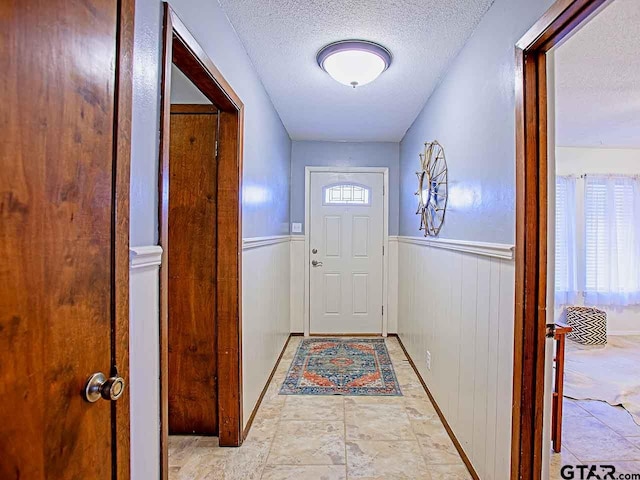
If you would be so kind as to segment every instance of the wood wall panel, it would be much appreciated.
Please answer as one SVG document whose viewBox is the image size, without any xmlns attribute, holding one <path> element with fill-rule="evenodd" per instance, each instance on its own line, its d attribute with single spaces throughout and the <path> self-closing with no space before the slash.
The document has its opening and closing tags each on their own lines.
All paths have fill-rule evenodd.
<svg viewBox="0 0 640 480">
<path fill-rule="evenodd" d="M 399 335 L 413 359 L 480 478 L 502 480 L 509 477 L 511 434 L 510 410 L 512 396 L 514 261 L 408 243 L 401 239 L 399 243 Z M 426 368 L 426 350 L 431 351 L 431 371 Z"/>
<path fill-rule="evenodd" d="M 487 389 L 487 410 L 486 433 L 485 439 L 496 439 L 497 423 L 503 411 L 498 404 L 498 384 L 499 380 L 498 375 L 498 353 L 500 330 L 500 299 L 491 295 L 490 300 L 488 322 L 488 330 L 489 332 L 487 346 L 488 346 L 487 355 L 486 375 Z M 491 276 L 487 291 L 492 292 L 500 291 L 500 260 L 495 259 L 491 259 Z M 484 460 L 478 459 L 479 462 L 484 461 L 486 472 L 495 472 L 496 458 L 494 448 L 488 447 L 485 452 L 485 456 Z"/>
<path fill-rule="evenodd" d="M 509 379 L 513 377 L 514 367 L 514 314 L 513 310 L 514 306 L 515 288 L 514 280 L 516 266 L 515 262 L 509 262 L 501 261 L 500 266 L 500 290 L 498 316 L 499 314 L 498 329 L 498 370 L 497 397 L 498 421 L 496 425 L 495 450 L 495 473 L 494 478 L 499 479 L 509 478 L 511 463 L 511 451 L 512 419 L 508 412 L 508 401 L 513 401 L 513 383 Z"/>
<path fill-rule="evenodd" d="M 449 302 L 449 322 L 450 327 L 444 331 L 444 340 L 450 347 L 449 365 L 452 370 L 458 371 L 460 363 L 460 342 L 457 340 L 460 338 L 462 326 L 462 299 L 463 293 L 462 284 L 453 285 L 451 279 L 462 278 L 462 262 L 463 256 L 455 253 L 448 252 L 449 265 L 448 270 L 451 275 L 447 275 L 449 282 L 450 289 Z M 452 427 L 459 425 L 458 408 L 457 408 L 460 389 L 459 386 L 458 377 L 450 376 L 445 387 L 448 395 L 448 402 L 445 414 L 449 416 Z"/>
<path fill-rule="evenodd" d="M 471 255 L 463 255 L 462 262 L 462 309 L 461 313 L 462 323 L 460 333 L 459 390 L 458 412 L 459 424 L 459 439 L 469 457 L 473 457 L 472 431 L 473 433 L 474 412 L 475 348 L 476 324 L 478 285 L 477 281 L 478 269 L 478 257 Z M 431 257 L 438 253 L 429 251 Z"/>
<path fill-rule="evenodd" d="M 489 408 L 488 399 L 487 373 L 489 352 L 488 347 L 490 333 L 489 326 L 490 303 L 496 299 L 492 297 L 490 289 L 492 272 L 491 267 L 491 259 L 487 257 L 479 257 L 477 261 L 478 265 L 476 284 L 477 288 L 475 337 L 473 341 L 475 347 L 474 353 L 473 429 L 471 442 L 473 446 L 471 461 L 477 466 L 477 472 L 481 478 L 486 478 L 486 466 L 485 462 L 486 454 L 487 417 Z"/>
</svg>

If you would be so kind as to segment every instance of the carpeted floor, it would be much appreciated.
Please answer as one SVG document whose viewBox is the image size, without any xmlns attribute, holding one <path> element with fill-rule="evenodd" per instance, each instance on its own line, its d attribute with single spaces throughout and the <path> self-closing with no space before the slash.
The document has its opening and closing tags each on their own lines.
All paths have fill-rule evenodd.
<svg viewBox="0 0 640 480">
<path fill-rule="evenodd" d="M 384 340 L 380 338 L 372 338 L 360 339 L 312 338 L 302 340 L 298 348 L 280 393 L 287 395 L 372 395 L 397 396 L 402 395 Z"/>
<path fill-rule="evenodd" d="M 635 422 L 640 426 L 640 336 L 610 336 L 606 347 L 594 346 L 584 346 L 569 340 L 567 341 L 565 371 L 564 395 L 568 397 L 580 400 L 597 400 L 604 401 L 612 405 L 622 405 L 632 416 Z"/>
</svg>

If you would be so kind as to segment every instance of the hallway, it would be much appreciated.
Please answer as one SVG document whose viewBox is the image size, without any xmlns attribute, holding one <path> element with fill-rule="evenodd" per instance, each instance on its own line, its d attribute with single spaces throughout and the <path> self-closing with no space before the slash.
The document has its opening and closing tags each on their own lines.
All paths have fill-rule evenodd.
<svg viewBox="0 0 640 480">
<path fill-rule="evenodd" d="M 47 0 L 9 0 L 2 5 L 2 122 L 6 134 L 0 153 L 0 400 L 0 479 L 263 480 L 401 479 L 548 480 L 614 465 L 640 479 L 640 356 L 638 348 L 609 365 L 599 359 L 618 342 L 640 337 L 640 134 L 640 0 Z M 561 331 L 596 347 L 593 355 L 554 349 Z M 574 394 L 579 385 L 597 394 Z"/>
<path fill-rule="evenodd" d="M 380 396 L 374 397 L 312 396 L 278 395 L 301 338 L 292 336 L 259 409 L 247 440 L 240 449 L 218 448 L 217 438 L 170 436 L 169 463 L 171 480 L 212 479 L 261 479 L 265 480 L 306 479 L 391 479 L 434 480 L 444 478 L 455 480 L 471 478 L 396 337 L 387 338 L 386 343 L 403 395 L 399 397 Z"/>
</svg>

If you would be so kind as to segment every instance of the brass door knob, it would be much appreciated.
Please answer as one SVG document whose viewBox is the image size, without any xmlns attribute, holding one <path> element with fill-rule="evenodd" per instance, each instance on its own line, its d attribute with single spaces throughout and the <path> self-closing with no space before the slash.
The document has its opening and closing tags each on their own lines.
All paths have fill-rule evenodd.
<svg viewBox="0 0 640 480">
<path fill-rule="evenodd" d="M 107 379 L 101 371 L 90 376 L 87 381 L 83 393 L 84 399 L 88 402 L 93 403 L 102 398 L 106 400 L 115 401 L 121 397 L 124 391 L 126 385 L 124 379 L 117 374 Z"/>
</svg>

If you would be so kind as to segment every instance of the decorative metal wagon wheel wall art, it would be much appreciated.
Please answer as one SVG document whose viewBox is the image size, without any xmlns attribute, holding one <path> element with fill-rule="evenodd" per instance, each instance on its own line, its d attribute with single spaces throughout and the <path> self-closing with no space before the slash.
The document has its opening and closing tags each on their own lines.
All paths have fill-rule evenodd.
<svg viewBox="0 0 640 480">
<path fill-rule="evenodd" d="M 445 216 L 448 192 L 448 170 L 444 151 L 442 147 L 437 141 L 425 143 L 425 150 L 420 155 L 421 170 L 416 173 L 418 180 L 418 189 L 415 194 L 419 199 L 417 215 L 421 215 L 420 230 L 424 230 L 425 236 L 437 236 L 442 228 Z"/>
</svg>

